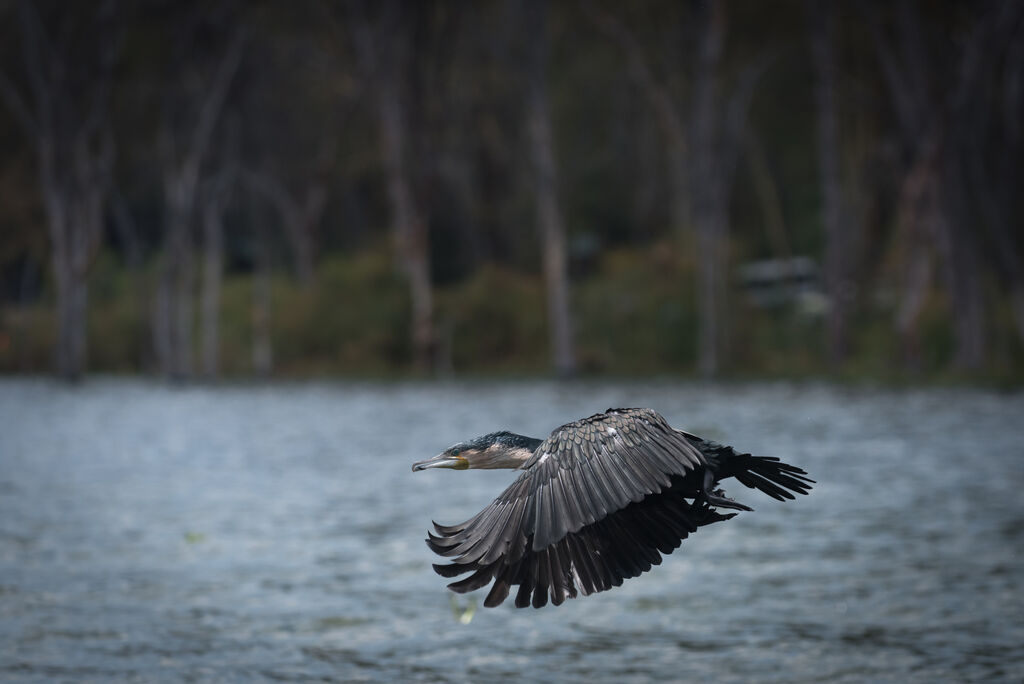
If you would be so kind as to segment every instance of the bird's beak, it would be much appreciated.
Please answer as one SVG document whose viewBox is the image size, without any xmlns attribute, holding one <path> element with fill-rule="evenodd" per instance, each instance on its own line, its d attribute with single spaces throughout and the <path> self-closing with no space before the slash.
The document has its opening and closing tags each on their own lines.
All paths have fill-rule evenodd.
<svg viewBox="0 0 1024 684">
<path fill-rule="evenodd" d="M 469 469 L 469 463 L 467 459 L 461 456 L 454 456 L 443 453 L 432 458 L 422 461 L 417 462 L 412 465 L 412 471 L 414 472 L 432 468 L 447 468 L 459 470 Z"/>
</svg>

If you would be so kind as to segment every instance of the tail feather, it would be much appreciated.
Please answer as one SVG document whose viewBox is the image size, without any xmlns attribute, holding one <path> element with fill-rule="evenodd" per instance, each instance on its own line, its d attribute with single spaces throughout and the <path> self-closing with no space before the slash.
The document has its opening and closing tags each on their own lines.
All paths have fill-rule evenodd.
<svg viewBox="0 0 1024 684">
<path fill-rule="evenodd" d="M 747 487 L 759 490 L 780 501 L 795 499 L 794 493 L 805 495 L 809 493 L 811 486 L 815 481 L 809 478 L 803 469 L 781 462 L 777 457 L 761 457 L 742 455 L 734 476 Z"/>
</svg>

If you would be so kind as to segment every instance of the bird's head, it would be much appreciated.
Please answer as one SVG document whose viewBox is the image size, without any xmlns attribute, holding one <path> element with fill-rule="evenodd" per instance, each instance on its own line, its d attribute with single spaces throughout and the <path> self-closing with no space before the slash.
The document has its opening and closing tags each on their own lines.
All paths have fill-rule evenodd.
<svg viewBox="0 0 1024 684">
<path fill-rule="evenodd" d="M 433 468 L 446 468 L 459 470 L 472 469 L 493 469 L 506 468 L 517 469 L 526 461 L 541 442 L 540 440 L 508 432 L 496 432 L 455 444 L 436 456 L 413 464 L 412 471 L 418 471 Z"/>
</svg>

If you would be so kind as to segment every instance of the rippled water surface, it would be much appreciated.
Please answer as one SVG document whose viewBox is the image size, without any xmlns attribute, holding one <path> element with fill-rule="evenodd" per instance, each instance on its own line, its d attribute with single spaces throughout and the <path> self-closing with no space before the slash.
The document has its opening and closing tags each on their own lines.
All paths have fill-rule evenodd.
<svg viewBox="0 0 1024 684">
<path fill-rule="evenodd" d="M 564 681 L 569 682 L 687 681 L 920 681 L 1024 678 L 1024 396 L 960 390 L 846 390 L 814 385 L 568 384 L 543 383 L 315 384 L 173 388 L 144 382 L 99 380 L 72 389 L 44 381 L 0 380 L 0 680 Z M 514 476 L 509 471 L 411 473 L 410 464 L 465 438 L 502 428 L 542 437 L 558 424 L 613 406 L 656 407 L 675 426 L 803 466 L 819 483 L 811 496 L 783 505 L 733 482 L 726 491 L 758 509 L 698 532 L 656 569 L 613 591 L 543 609 L 480 608 L 466 625 L 457 618 L 481 596 L 460 597 L 454 609 L 423 540 L 429 521 L 458 522 L 478 511 Z"/>
</svg>

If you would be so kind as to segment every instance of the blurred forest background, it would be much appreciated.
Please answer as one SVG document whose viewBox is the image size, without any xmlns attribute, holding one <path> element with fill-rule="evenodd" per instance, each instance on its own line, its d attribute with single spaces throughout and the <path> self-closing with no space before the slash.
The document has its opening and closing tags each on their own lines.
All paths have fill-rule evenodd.
<svg viewBox="0 0 1024 684">
<path fill-rule="evenodd" d="M 980 2 L 713 2 L 512 1 L 246 2 L 0 0 L 0 371 L 31 373 L 141 372 L 178 379 L 250 375 L 639 374 L 963 378 L 1017 383 L 1024 378 L 1024 192 L 1024 1 Z"/>
</svg>

